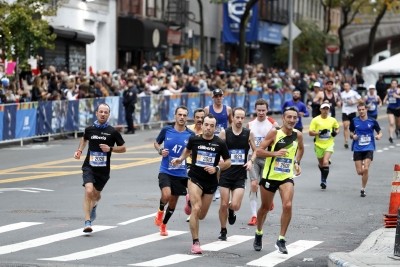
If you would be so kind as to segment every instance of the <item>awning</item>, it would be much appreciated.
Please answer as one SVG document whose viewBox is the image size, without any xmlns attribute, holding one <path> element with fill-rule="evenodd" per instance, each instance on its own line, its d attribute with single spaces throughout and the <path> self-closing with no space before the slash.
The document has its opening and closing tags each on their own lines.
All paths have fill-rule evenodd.
<svg viewBox="0 0 400 267">
<path fill-rule="evenodd" d="M 119 49 L 129 50 L 134 49 L 154 50 L 163 49 L 167 48 L 167 26 L 162 23 L 156 21 L 150 20 L 139 19 L 130 17 L 118 17 L 118 45 Z"/>
<path fill-rule="evenodd" d="M 56 34 L 58 38 L 63 38 L 87 44 L 89 44 L 95 41 L 95 37 L 92 33 L 73 29 L 62 26 L 52 26 L 51 24 L 50 29 L 51 32 Z"/>
</svg>

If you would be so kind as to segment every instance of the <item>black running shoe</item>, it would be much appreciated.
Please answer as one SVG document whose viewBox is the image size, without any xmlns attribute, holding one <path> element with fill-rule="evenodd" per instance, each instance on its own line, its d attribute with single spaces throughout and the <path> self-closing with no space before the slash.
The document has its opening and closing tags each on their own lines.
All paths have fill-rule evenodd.
<svg viewBox="0 0 400 267">
<path fill-rule="evenodd" d="M 288 252 L 285 245 L 286 241 L 282 239 L 281 240 L 277 240 L 276 244 L 275 245 L 275 246 L 279 253 L 286 254 L 288 254 Z"/>
<path fill-rule="evenodd" d="M 392 143 L 393 143 L 393 138 L 391 137 L 389 137 L 389 142 Z"/>
<path fill-rule="evenodd" d="M 233 225 L 234 224 L 236 220 L 236 216 L 235 212 L 232 209 L 228 209 L 228 221 L 230 225 Z"/>
<path fill-rule="evenodd" d="M 253 248 L 254 246 L 255 251 L 261 251 L 262 247 L 262 239 L 263 235 L 258 235 L 256 232 L 255 237 L 255 239 L 253 243 Z"/>
<path fill-rule="evenodd" d="M 226 241 L 227 239 L 227 230 L 225 229 L 221 229 L 220 235 L 219 235 L 218 239 L 222 241 Z"/>
<path fill-rule="evenodd" d="M 350 148 L 349 147 L 349 146 L 346 142 L 344 145 L 345 150 L 346 149 Z"/>
<path fill-rule="evenodd" d="M 362 197 L 366 197 L 366 195 L 365 190 L 361 190 L 360 195 Z"/>
</svg>

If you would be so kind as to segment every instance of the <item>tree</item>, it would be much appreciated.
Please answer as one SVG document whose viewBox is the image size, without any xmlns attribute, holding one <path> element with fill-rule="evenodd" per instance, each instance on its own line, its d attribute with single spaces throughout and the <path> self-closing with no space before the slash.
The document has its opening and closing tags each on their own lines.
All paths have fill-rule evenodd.
<svg viewBox="0 0 400 267">
<path fill-rule="evenodd" d="M 22 68 L 27 67 L 27 61 L 31 55 L 36 55 L 39 48 L 53 48 L 56 36 L 55 34 L 51 34 L 48 22 L 42 17 L 54 16 L 56 10 L 50 5 L 52 1 L 50 0 L 17 0 L 9 4 L 7 1 L 0 1 L 0 29 L 1 39 L 0 44 L 3 51 L 2 59 L 18 59 Z"/>
<path fill-rule="evenodd" d="M 303 20 L 298 22 L 297 24 L 300 29 L 302 33 L 293 41 L 293 46 L 294 52 L 297 56 L 297 60 L 298 64 L 297 68 L 299 71 L 306 72 L 313 71 L 321 69 L 324 63 L 325 51 L 325 44 L 335 41 L 330 39 L 335 37 L 328 35 L 325 31 L 319 30 L 319 28 L 315 22 Z M 282 44 L 275 49 L 275 62 L 283 67 L 287 67 L 287 60 L 288 56 L 289 44 L 288 40 L 285 40 Z"/>
</svg>

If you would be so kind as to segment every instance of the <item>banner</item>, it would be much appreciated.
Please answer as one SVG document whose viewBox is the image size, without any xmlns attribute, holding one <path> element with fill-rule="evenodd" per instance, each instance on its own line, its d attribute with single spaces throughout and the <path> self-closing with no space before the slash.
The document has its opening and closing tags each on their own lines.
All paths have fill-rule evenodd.
<svg viewBox="0 0 400 267">
<path fill-rule="evenodd" d="M 2 133 L 3 137 L 4 140 L 8 140 L 15 139 L 15 135 L 16 117 L 17 105 L 8 105 L 4 107 L 3 125 L 3 129 Z"/>
<path fill-rule="evenodd" d="M 50 101 L 40 101 L 39 104 L 37 111 L 37 118 L 36 123 L 37 121 L 36 128 L 36 135 L 43 135 L 47 134 L 52 133 L 51 123 L 52 113 L 52 102 Z"/>
<path fill-rule="evenodd" d="M 238 43 L 240 39 L 239 37 L 240 29 L 240 24 L 241 18 L 245 10 L 246 5 L 249 0 L 232 0 L 223 4 L 223 24 L 222 39 L 224 43 Z M 258 41 L 258 4 L 256 3 L 252 8 L 250 12 L 248 23 L 246 26 L 246 33 L 245 42 L 254 42 Z"/>
<path fill-rule="evenodd" d="M 16 138 L 24 138 L 32 136 L 34 136 L 36 132 L 36 109 L 32 108 L 33 109 L 27 109 L 17 110 L 16 113 L 15 137 Z"/>
<path fill-rule="evenodd" d="M 65 131 L 78 131 L 79 129 L 79 101 L 77 100 L 73 100 L 75 101 L 68 101 L 68 106 L 67 115 L 64 127 Z"/>
</svg>

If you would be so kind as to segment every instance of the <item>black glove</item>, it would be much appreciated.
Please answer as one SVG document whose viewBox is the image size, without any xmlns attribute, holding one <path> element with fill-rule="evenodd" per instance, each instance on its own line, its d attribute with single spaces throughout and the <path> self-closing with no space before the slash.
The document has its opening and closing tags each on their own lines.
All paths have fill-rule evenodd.
<svg viewBox="0 0 400 267">
<path fill-rule="evenodd" d="M 332 128 L 331 135 L 333 137 L 334 137 L 338 134 L 337 133 L 334 128 Z"/>
<path fill-rule="evenodd" d="M 324 135 L 328 133 L 328 129 L 324 129 L 320 131 L 319 134 L 320 135 Z"/>
</svg>

